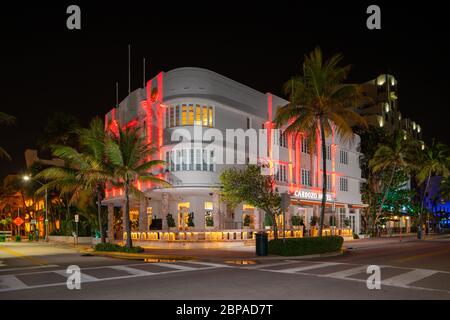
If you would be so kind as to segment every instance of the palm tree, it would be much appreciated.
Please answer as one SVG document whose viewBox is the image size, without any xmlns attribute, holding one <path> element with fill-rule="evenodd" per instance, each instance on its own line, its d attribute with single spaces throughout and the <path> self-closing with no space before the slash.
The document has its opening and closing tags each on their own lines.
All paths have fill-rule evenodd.
<svg viewBox="0 0 450 320">
<path fill-rule="evenodd" d="M 101 236 L 101 242 L 105 243 L 105 236 L 103 230 L 103 226 L 101 209 L 102 191 L 106 183 L 113 180 L 112 171 L 105 161 L 105 142 L 106 136 L 104 129 L 103 123 L 100 119 L 94 118 L 87 129 L 77 129 L 76 132 L 79 138 L 79 142 L 81 152 L 72 147 L 60 145 L 53 146 L 53 155 L 65 161 L 66 167 L 50 167 L 40 172 L 36 177 L 50 181 L 36 192 L 40 192 L 46 188 L 50 189 L 54 188 L 59 190 L 61 196 L 66 196 L 70 197 L 69 203 L 77 202 L 86 204 L 89 200 L 91 194 L 96 194 L 97 202 L 98 225 Z"/>
<path fill-rule="evenodd" d="M 169 186 L 169 183 L 155 175 L 152 171 L 155 167 L 164 165 L 164 161 L 160 160 L 151 160 L 152 155 L 156 152 L 156 149 L 146 142 L 144 137 L 139 132 L 139 128 L 135 127 L 126 127 L 125 129 L 119 128 L 117 134 L 113 133 L 106 139 L 105 150 L 106 158 L 113 171 L 113 184 L 124 189 L 125 199 L 125 213 L 126 245 L 130 249 L 132 246 L 131 234 L 130 207 L 130 195 L 143 196 L 143 194 L 135 185 L 135 183 L 142 182 L 150 182 L 164 186 Z"/>
<path fill-rule="evenodd" d="M 401 170 L 411 170 L 414 166 L 414 159 L 417 159 L 416 155 L 419 148 L 418 143 L 411 139 L 405 139 L 406 136 L 400 131 L 394 133 L 393 138 L 384 143 L 379 145 L 373 156 L 369 161 L 369 168 L 372 174 L 376 176 L 389 171 L 389 177 L 387 182 L 384 187 L 384 191 L 379 208 L 372 222 L 372 231 L 382 213 L 383 206 L 386 200 L 388 192 L 392 185 L 394 179 L 395 173 Z"/>
<path fill-rule="evenodd" d="M 432 175 L 443 176 L 441 177 L 447 178 L 450 172 L 448 168 L 450 159 L 449 151 L 447 146 L 441 143 L 437 142 L 433 140 L 432 145 L 426 148 L 420 159 L 420 168 L 416 175 L 416 179 L 419 185 L 425 184 L 425 188 L 423 193 L 419 215 L 419 220 L 418 239 L 421 239 L 422 225 L 422 217 L 425 198 L 427 194 L 430 180 Z"/>
<path fill-rule="evenodd" d="M 0 112 L 0 124 L 7 124 L 5 125 L 13 124 L 15 121 L 15 117 L 12 116 L 2 112 Z M 5 158 L 9 160 L 11 160 L 11 158 L 9 154 L 1 147 L 0 148 L 0 158 Z"/>
<path fill-rule="evenodd" d="M 356 85 L 343 83 L 349 72 L 351 66 L 339 67 L 343 57 L 339 54 L 334 55 L 328 61 L 323 61 L 321 49 L 317 48 L 305 57 L 301 75 L 293 78 L 284 85 L 284 92 L 290 96 L 290 103 L 278 109 L 276 115 L 275 123 L 279 126 L 287 125 L 285 132 L 296 134 L 305 133 L 311 150 L 314 149 L 316 138 L 321 138 L 322 160 L 322 202 L 319 227 L 319 235 L 322 235 L 326 197 L 327 176 L 326 165 L 326 139 L 333 131 L 340 136 L 342 142 L 352 142 L 354 137 L 352 126 L 356 125 L 367 126 L 364 118 L 354 111 L 364 98 L 361 92 L 360 87 Z"/>
</svg>

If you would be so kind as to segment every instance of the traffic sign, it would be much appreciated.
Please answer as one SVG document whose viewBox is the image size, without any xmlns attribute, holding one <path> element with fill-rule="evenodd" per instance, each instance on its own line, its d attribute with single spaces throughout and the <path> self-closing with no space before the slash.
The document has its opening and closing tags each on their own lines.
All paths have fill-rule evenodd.
<svg viewBox="0 0 450 320">
<path fill-rule="evenodd" d="M 22 225 L 24 222 L 24 221 L 21 217 L 17 217 L 14 219 L 14 223 L 18 226 Z"/>
<path fill-rule="evenodd" d="M 75 214 L 74 219 L 75 217 L 75 222 L 78 223 L 79 221 L 79 215 L 77 214 Z"/>
</svg>

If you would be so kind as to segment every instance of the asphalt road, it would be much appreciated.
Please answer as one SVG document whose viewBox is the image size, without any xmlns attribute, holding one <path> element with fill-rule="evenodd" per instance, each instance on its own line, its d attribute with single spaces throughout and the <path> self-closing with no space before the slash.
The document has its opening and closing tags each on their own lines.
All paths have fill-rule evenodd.
<svg viewBox="0 0 450 320">
<path fill-rule="evenodd" d="M 281 258 L 256 260 L 248 251 L 245 255 L 253 264 L 235 264 L 230 262 L 230 253 L 206 251 L 202 259 L 194 261 L 163 261 L 147 263 L 142 261 L 122 260 L 100 257 L 82 256 L 71 247 L 38 243 L 0 244 L 0 299 L 179 299 L 183 300 L 196 299 L 202 300 L 215 299 L 353 299 L 450 299 L 450 237 L 433 240 L 400 242 L 396 239 L 372 239 L 347 243 L 347 252 L 341 256 L 317 259 L 295 260 Z M 68 290 L 66 268 L 70 265 L 78 265 L 82 272 L 81 290 Z M 367 289 L 367 265 L 378 265 L 381 269 L 381 289 Z M 198 250 L 195 256 L 203 256 Z"/>
</svg>

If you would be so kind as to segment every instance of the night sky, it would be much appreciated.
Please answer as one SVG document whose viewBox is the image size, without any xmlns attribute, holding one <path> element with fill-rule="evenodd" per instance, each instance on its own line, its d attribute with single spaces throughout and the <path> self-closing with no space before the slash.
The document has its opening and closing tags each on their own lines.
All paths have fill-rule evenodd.
<svg viewBox="0 0 450 320">
<path fill-rule="evenodd" d="M 376 2 L 382 9 L 382 30 L 370 30 L 366 29 L 366 7 L 375 2 L 324 1 L 266 2 L 227 1 L 193 2 L 164 1 L 165 5 L 160 5 L 155 1 L 134 1 L 84 3 L 75 1 L 52 5 L 39 1 L 34 4 L 18 3 L 1 9 L 0 110 L 16 116 L 18 120 L 15 126 L 0 128 L 0 143 L 13 157 L 12 163 L 0 159 L 0 178 L 8 173 L 20 172 L 24 166 L 23 152 L 27 148 L 34 148 L 50 114 L 56 111 L 63 111 L 77 116 L 83 125 L 96 115 L 103 116 L 115 104 L 115 81 L 120 83 L 120 99 L 125 98 L 127 91 L 127 45 L 132 44 L 132 90 L 142 85 L 142 57 L 148 60 L 147 79 L 162 71 L 187 66 L 207 68 L 263 92 L 270 92 L 281 95 L 282 84 L 300 69 L 303 56 L 319 45 L 328 56 L 340 51 L 345 57 L 345 62 L 353 65 L 349 82 L 363 82 L 374 78 L 381 73 L 392 73 L 399 82 L 399 106 L 402 114 L 420 123 L 426 142 L 434 137 L 449 144 L 447 111 L 450 105 L 448 25 L 445 7 L 440 3 L 396 2 L 397 7 L 381 2 Z M 79 32 L 66 29 L 66 7 L 71 4 L 80 5 L 82 13 L 82 28 Z"/>
</svg>

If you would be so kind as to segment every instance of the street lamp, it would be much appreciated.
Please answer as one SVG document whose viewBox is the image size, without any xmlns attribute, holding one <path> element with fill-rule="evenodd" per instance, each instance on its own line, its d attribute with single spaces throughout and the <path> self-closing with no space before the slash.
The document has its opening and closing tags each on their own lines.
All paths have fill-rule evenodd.
<svg viewBox="0 0 450 320">
<path fill-rule="evenodd" d="M 45 191 L 45 222 L 44 220 L 45 228 L 45 241 L 49 242 L 49 238 L 48 236 L 49 232 L 48 227 L 48 190 L 46 186 Z M 23 178 L 24 181 L 28 181 L 32 180 L 40 184 L 40 185 L 45 186 L 45 184 L 36 179 L 31 177 L 31 175 L 24 175 Z"/>
</svg>

